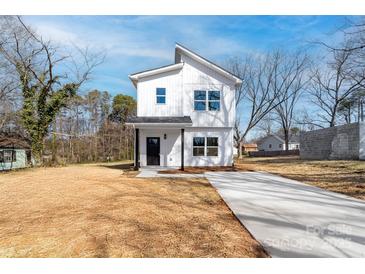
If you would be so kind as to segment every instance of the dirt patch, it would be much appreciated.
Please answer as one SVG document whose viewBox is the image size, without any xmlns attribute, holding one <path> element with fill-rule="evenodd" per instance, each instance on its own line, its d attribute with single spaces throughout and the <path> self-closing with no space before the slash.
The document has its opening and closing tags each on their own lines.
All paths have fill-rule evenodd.
<svg viewBox="0 0 365 274">
<path fill-rule="evenodd" d="M 365 200 L 365 161 L 348 161 L 342 160 L 318 161 L 300 160 L 299 157 L 277 157 L 275 158 L 245 158 L 237 162 L 236 165 L 239 169 L 245 170 L 264 171 L 279 175 L 306 183 L 332 191 L 348 195 L 357 198 Z"/>
<path fill-rule="evenodd" d="M 160 178 L 152 179 L 134 178 L 136 172 L 96 165 L 76 165 L 62 168 L 42 168 L 22 171 L 14 173 L 0 174 L 0 257 L 263 257 L 267 256 L 262 247 L 238 221 L 211 185 L 205 179 Z"/>
</svg>

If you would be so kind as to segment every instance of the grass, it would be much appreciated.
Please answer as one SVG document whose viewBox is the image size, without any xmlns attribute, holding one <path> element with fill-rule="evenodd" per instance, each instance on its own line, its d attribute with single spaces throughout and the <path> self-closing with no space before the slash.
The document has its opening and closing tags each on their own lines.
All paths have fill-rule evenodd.
<svg viewBox="0 0 365 274">
<path fill-rule="evenodd" d="M 205 179 L 148 179 L 136 178 L 133 171 L 123 172 L 117 163 L 94 165 L 76 165 L 65 167 L 32 169 L 0 174 L 0 257 L 263 257 L 267 256 L 261 246 L 238 221 L 211 185 Z"/>
<path fill-rule="evenodd" d="M 296 156 L 294 157 L 281 157 L 259 158 L 247 158 L 237 161 L 236 167 L 241 170 L 254 171 L 264 171 L 280 175 L 288 178 L 293 179 L 332 191 L 348 195 L 357 198 L 365 200 L 365 162 L 363 161 L 334 160 L 328 161 L 315 161 L 301 160 Z"/>
</svg>

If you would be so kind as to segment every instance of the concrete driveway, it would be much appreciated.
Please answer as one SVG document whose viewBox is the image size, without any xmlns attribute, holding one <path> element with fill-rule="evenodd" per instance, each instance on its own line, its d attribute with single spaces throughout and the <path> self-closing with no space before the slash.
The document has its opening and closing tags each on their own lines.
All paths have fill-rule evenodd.
<svg viewBox="0 0 365 274">
<path fill-rule="evenodd" d="M 365 257 L 365 202 L 353 198 L 314 187 L 292 180 L 266 173 L 256 172 L 207 172 L 206 177 L 216 189 L 240 221 L 263 246 L 272 257 Z"/>
</svg>

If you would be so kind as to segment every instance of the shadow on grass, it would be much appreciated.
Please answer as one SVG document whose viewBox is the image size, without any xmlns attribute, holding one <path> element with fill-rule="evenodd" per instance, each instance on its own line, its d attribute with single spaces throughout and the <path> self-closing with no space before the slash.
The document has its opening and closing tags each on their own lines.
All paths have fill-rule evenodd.
<svg viewBox="0 0 365 274">
<path fill-rule="evenodd" d="M 129 170 L 133 169 L 133 163 L 122 163 L 124 164 L 119 163 L 111 164 L 113 163 L 109 164 L 103 164 L 99 166 L 112 169 L 123 170 Z"/>
</svg>

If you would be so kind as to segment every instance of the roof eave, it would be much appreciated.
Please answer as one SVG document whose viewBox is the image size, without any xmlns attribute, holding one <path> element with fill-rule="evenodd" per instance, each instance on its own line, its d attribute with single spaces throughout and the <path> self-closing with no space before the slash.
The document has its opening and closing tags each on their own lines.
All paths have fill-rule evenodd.
<svg viewBox="0 0 365 274">
<path fill-rule="evenodd" d="M 172 128 L 176 128 L 187 127 L 192 126 L 192 123 L 147 123 L 131 122 L 127 122 L 124 124 L 129 125 L 136 127 L 146 127 L 163 128 L 167 128 L 165 127 Z"/>
<path fill-rule="evenodd" d="M 182 68 L 184 64 L 182 61 L 181 63 L 173 64 L 171 65 L 145 71 L 139 73 L 131 74 L 128 76 L 134 85 L 136 87 L 139 80 L 143 78 L 151 76 L 156 75 L 167 72 L 178 70 Z"/>
</svg>

